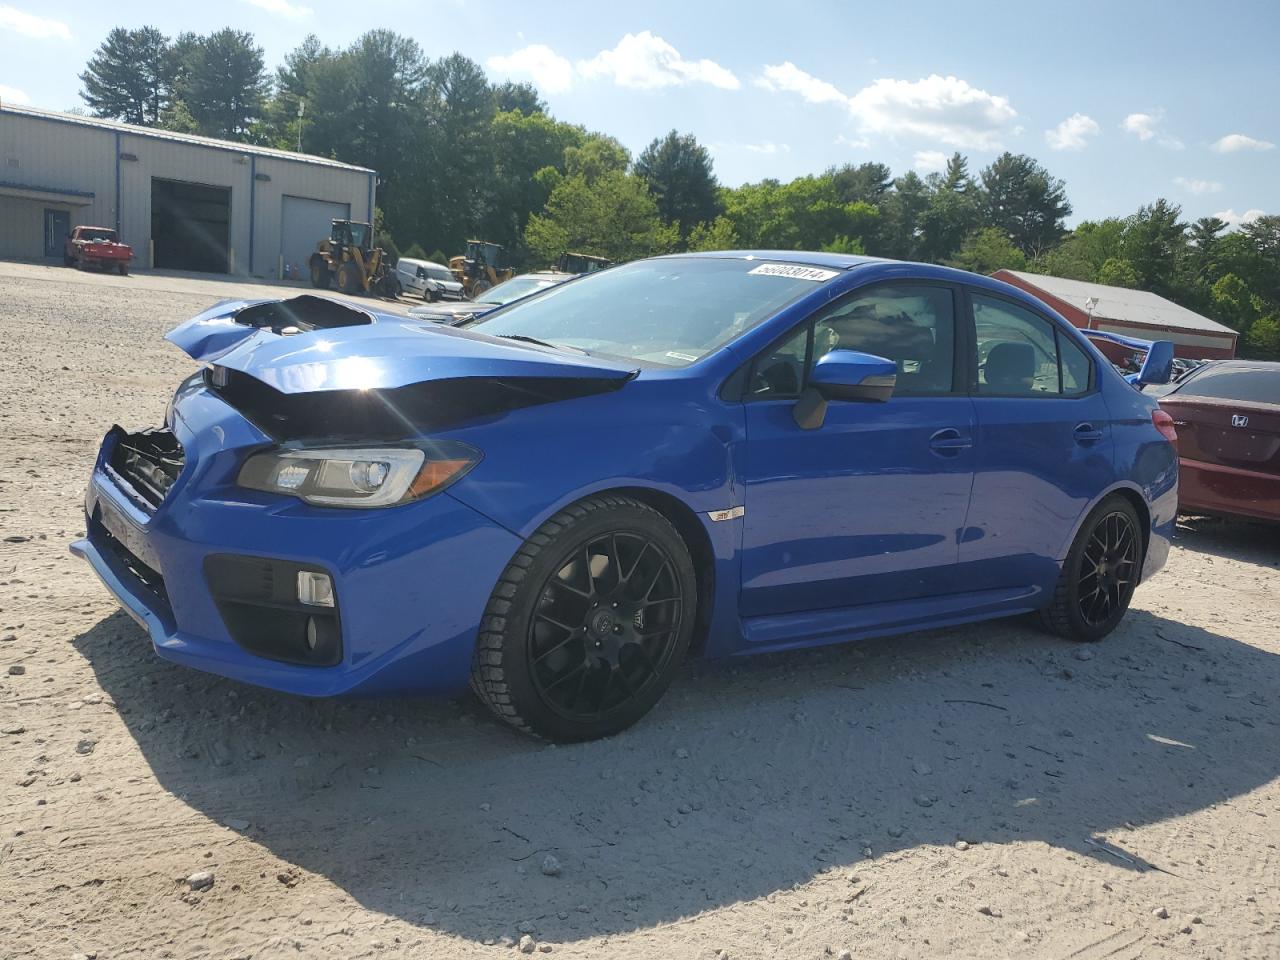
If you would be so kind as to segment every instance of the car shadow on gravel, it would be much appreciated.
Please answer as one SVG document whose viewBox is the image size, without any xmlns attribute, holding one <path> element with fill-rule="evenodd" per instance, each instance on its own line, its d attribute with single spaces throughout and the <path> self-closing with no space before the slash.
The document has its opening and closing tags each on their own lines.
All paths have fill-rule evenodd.
<svg viewBox="0 0 1280 960">
<path fill-rule="evenodd" d="M 1021 621 L 999 622 L 733 663 L 690 666 L 648 720 L 611 741 L 553 748 L 499 728 L 469 702 L 302 700 L 195 673 L 156 659 L 132 621 L 117 613 L 76 639 L 161 785 L 212 820 L 229 824 L 279 860 L 277 871 L 229 878 L 250 886 L 330 880 L 361 906 L 475 941 L 516 935 L 519 923 L 533 923 L 539 941 L 567 942 L 660 924 L 791 888 L 823 874 L 844 885 L 849 868 L 873 879 L 876 859 L 923 845 L 1037 840 L 1131 870 L 1179 867 L 1125 839 L 1130 827 L 1189 814 L 1253 790 L 1280 775 L 1280 725 L 1273 692 L 1280 687 L 1280 657 L 1211 632 L 1134 610 L 1114 636 L 1098 646 L 1079 646 L 1045 636 Z M 548 854 L 559 862 L 560 876 L 543 875 Z"/>
<path fill-rule="evenodd" d="M 1176 537 L 1178 546 L 1200 553 L 1244 562 L 1274 569 L 1280 568 L 1280 523 L 1233 518 L 1198 516 L 1179 516 Z"/>
</svg>

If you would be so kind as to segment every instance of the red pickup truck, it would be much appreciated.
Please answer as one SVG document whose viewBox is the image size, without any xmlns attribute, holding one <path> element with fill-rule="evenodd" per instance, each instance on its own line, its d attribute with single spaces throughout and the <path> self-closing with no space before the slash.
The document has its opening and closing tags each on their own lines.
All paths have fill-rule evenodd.
<svg viewBox="0 0 1280 960">
<path fill-rule="evenodd" d="M 116 231 L 110 228 L 83 225 L 74 227 L 66 241 L 64 252 L 64 263 L 68 266 L 76 266 L 82 269 L 93 267 L 107 270 L 116 269 L 122 276 L 127 275 L 133 254 L 131 246 L 120 242 Z"/>
</svg>

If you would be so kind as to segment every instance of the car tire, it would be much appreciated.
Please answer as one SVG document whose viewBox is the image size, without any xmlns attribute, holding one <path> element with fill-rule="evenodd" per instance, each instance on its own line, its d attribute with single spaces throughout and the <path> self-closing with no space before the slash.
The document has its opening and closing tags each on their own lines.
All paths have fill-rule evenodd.
<svg viewBox="0 0 1280 960">
<path fill-rule="evenodd" d="M 328 289 L 331 279 L 327 264 L 323 259 L 317 255 L 312 257 L 309 264 L 310 270 L 310 278 L 312 286 L 317 289 Z"/>
<path fill-rule="evenodd" d="M 574 503 L 544 523 L 519 549 L 502 574 L 485 608 L 473 663 L 472 686 L 481 701 L 501 720 L 526 733 L 556 742 L 578 742 L 614 735 L 635 723 L 656 704 L 672 680 L 689 647 L 696 617 L 697 582 L 687 546 L 672 524 L 654 508 L 626 496 L 600 495 Z"/>
<path fill-rule="evenodd" d="M 1122 495 L 1112 495 L 1103 500 L 1085 519 L 1063 565 L 1050 605 L 1039 613 L 1041 624 L 1056 635 L 1083 642 L 1095 642 L 1104 638 L 1118 625 L 1128 608 L 1142 570 L 1145 548 L 1141 521 L 1131 502 Z"/>
<path fill-rule="evenodd" d="M 129 268 L 128 264 L 120 263 L 117 268 L 120 276 L 127 276 L 129 273 Z"/>
<path fill-rule="evenodd" d="M 352 262 L 343 262 L 338 270 L 337 281 L 339 290 L 345 294 L 354 295 L 362 291 L 359 268 Z"/>
</svg>

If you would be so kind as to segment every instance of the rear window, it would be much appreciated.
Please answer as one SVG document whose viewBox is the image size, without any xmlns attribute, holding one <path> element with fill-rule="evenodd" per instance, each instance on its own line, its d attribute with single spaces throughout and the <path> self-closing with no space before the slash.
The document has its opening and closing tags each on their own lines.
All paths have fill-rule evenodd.
<svg viewBox="0 0 1280 960">
<path fill-rule="evenodd" d="M 1199 397 L 1261 403 L 1280 404 L 1280 365 L 1273 369 L 1207 368 L 1189 379 L 1172 394 L 1176 397 Z"/>
</svg>

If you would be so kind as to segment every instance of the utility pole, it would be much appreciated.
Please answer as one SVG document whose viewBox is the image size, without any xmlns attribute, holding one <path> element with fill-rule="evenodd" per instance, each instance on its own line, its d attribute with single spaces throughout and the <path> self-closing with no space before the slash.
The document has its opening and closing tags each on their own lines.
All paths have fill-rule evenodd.
<svg viewBox="0 0 1280 960">
<path fill-rule="evenodd" d="M 297 147 L 297 152 L 302 153 L 302 138 L 305 107 L 305 100 L 300 100 L 298 110 L 298 124 Z"/>
</svg>

